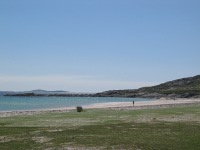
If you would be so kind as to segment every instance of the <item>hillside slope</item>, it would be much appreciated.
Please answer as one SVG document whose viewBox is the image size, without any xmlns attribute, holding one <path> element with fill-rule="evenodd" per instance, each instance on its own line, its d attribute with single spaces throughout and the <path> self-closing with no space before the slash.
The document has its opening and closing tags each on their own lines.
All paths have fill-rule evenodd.
<svg viewBox="0 0 200 150">
<path fill-rule="evenodd" d="M 44 96 L 73 97 L 128 97 L 149 98 L 163 98 L 161 97 L 170 98 L 187 98 L 191 97 L 195 98 L 199 97 L 200 99 L 200 74 L 196 76 L 187 78 L 184 78 L 168 82 L 158 85 L 150 87 L 144 87 L 139 89 L 121 90 L 112 90 L 94 94 L 86 93 L 73 93 L 62 91 L 50 91 L 38 90 L 26 92 L 14 92 L 6 94 L 5 96 Z"/>
<path fill-rule="evenodd" d="M 159 98 L 163 97 L 176 98 L 181 98 L 196 97 L 200 97 L 200 75 L 197 75 L 197 76 L 186 78 L 184 78 L 168 82 L 158 85 L 150 87 L 146 87 L 135 90 L 116 90 L 106 91 L 101 93 L 97 93 L 96 96 L 103 97 L 134 97 L 153 98 Z"/>
</svg>

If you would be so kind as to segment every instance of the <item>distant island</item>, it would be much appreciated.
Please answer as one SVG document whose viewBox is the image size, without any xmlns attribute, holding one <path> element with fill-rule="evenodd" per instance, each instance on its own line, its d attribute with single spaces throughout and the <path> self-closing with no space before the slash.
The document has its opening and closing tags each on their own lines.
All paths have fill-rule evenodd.
<svg viewBox="0 0 200 150">
<path fill-rule="evenodd" d="M 7 96 L 28 96 L 26 97 L 35 96 L 40 96 L 49 97 L 47 96 L 51 97 L 55 96 L 60 97 L 84 97 L 82 96 L 86 97 L 86 96 L 88 97 L 94 95 L 90 93 L 78 93 L 66 91 L 59 90 L 57 91 L 49 91 L 38 89 L 39 90 L 25 91 L 20 92 L 6 91 L 0 91 L 0 95 Z"/>
<path fill-rule="evenodd" d="M 200 96 L 200 75 L 197 75 L 197 76 L 175 80 L 158 85 L 150 87 L 145 87 L 137 89 L 119 90 L 113 90 L 97 93 L 73 93 L 66 91 L 52 91 L 38 90 L 22 92 L 0 92 L 1 93 L 5 93 L 2 95 L 7 96 L 47 96 L 72 97 L 117 97 L 138 98 L 157 98 L 155 99 L 164 98 L 199 98 Z"/>
</svg>

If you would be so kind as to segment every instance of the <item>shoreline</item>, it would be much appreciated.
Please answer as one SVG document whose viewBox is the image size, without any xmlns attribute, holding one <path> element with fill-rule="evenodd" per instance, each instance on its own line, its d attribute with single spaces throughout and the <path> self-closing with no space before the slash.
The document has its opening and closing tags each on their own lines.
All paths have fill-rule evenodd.
<svg viewBox="0 0 200 150">
<path fill-rule="evenodd" d="M 200 104 L 200 99 L 176 99 L 176 100 L 161 98 L 163 99 L 157 99 L 150 101 L 138 101 L 134 103 L 134 107 L 133 104 L 133 102 L 113 102 L 99 103 L 83 106 L 83 109 L 104 109 L 109 108 L 115 110 L 134 110 L 147 109 L 162 108 L 166 108 L 178 106 L 187 106 L 196 104 Z M 44 113 L 57 112 L 69 112 L 73 110 L 76 110 L 76 107 L 63 107 L 65 108 L 50 109 L 32 110 L 27 110 L 9 111 L 0 111 L 0 117 L 6 117 L 22 115 L 31 115 Z"/>
</svg>

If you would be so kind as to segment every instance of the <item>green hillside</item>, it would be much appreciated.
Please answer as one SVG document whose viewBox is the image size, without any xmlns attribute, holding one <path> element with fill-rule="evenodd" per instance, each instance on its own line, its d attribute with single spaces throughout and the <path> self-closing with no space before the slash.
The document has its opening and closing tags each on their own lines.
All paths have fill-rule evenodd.
<svg viewBox="0 0 200 150">
<path fill-rule="evenodd" d="M 106 91 L 101 93 L 97 93 L 98 96 L 107 97 L 105 96 L 114 97 L 139 97 L 158 98 L 162 97 L 181 98 L 196 97 L 200 97 L 200 75 L 192 77 L 186 78 L 184 78 L 168 82 L 158 85 L 150 87 L 146 87 L 134 90 L 116 90 Z"/>
<path fill-rule="evenodd" d="M 195 95 L 200 95 L 200 75 L 198 75 L 198 76 L 176 80 L 169 82 L 164 83 L 159 85 L 147 88 L 144 88 L 140 89 L 140 91 L 145 90 L 143 91 L 150 92 L 156 92 L 162 94 L 185 94 L 187 93 Z"/>
</svg>

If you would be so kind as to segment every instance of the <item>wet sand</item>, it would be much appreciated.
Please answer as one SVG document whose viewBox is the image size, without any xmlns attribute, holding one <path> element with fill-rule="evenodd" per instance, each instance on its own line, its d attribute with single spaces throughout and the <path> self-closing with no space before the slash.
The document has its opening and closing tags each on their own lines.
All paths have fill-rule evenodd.
<svg viewBox="0 0 200 150">
<path fill-rule="evenodd" d="M 98 103 L 94 104 L 85 106 L 83 106 L 83 109 L 93 109 L 104 108 L 108 108 L 116 110 L 130 110 L 147 109 L 162 108 L 166 108 L 178 106 L 185 106 L 197 104 L 200 104 L 200 99 L 174 99 L 176 100 L 170 99 L 157 99 L 159 100 L 134 102 L 134 104 L 133 106 L 133 102 L 116 102 Z M 69 112 L 76 109 L 76 107 L 64 107 L 66 108 L 52 109 L 36 110 L 32 110 L 14 111 L 0 111 L 0 117 L 5 117 L 21 115 L 29 115 L 45 113 L 54 112 Z"/>
</svg>

